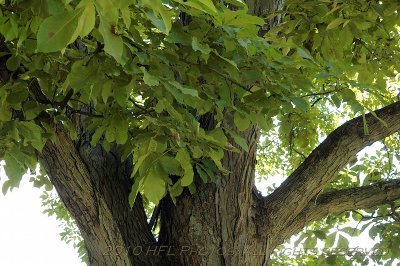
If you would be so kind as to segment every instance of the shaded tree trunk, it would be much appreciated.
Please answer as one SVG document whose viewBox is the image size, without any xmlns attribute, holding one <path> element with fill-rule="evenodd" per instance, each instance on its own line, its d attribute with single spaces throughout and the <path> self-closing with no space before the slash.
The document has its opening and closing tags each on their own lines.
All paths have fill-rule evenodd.
<svg viewBox="0 0 400 266">
<path fill-rule="evenodd" d="M 219 177 L 216 183 L 200 184 L 197 193 L 193 195 L 184 194 L 178 198 L 176 204 L 166 197 L 161 203 L 160 232 L 158 241 L 153 237 L 142 204 L 140 196 L 133 207 L 129 209 L 128 198 L 131 182 L 130 177 L 131 161 L 121 162 L 118 154 L 114 152 L 106 153 L 99 147 L 92 148 L 88 145 L 76 144 L 61 127 L 57 129 L 58 139 L 57 143 L 47 142 L 39 158 L 61 198 L 76 220 L 86 244 L 90 265 L 266 265 L 274 248 L 286 239 L 299 231 L 308 223 L 333 213 L 373 207 L 400 199 L 399 180 L 383 181 L 367 186 L 320 193 L 322 189 L 353 156 L 364 147 L 400 130 L 400 101 L 374 112 L 381 120 L 371 114 L 348 121 L 330 134 L 324 142 L 320 144 L 287 180 L 268 197 L 260 197 L 254 190 L 255 157 L 258 130 L 253 126 L 241 135 L 249 141 L 249 151 L 237 153 L 226 152 L 222 163 L 231 173 Z M 363 119 L 369 124 L 370 135 L 363 135 Z"/>
<path fill-rule="evenodd" d="M 258 137 L 258 130 L 254 127 L 246 131 L 244 135 L 251 143 L 248 153 L 243 152 L 238 154 L 229 152 L 226 153 L 223 162 L 224 167 L 230 171 L 229 175 L 219 177 L 215 184 L 200 184 L 195 195 L 186 195 L 179 198 L 175 207 L 167 198 L 163 201 L 161 217 L 162 221 L 160 239 L 160 244 L 176 246 L 183 256 L 171 257 L 172 265 L 263 265 L 267 260 L 271 251 L 268 247 L 268 240 L 264 232 L 258 232 L 256 224 L 257 217 L 255 195 L 253 193 L 256 157 L 255 159 L 256 144 Z"/>
<path fill-rule="evenodd" d="M 47 142 L 40 156 L 40 160 L 61 198 L 72 215 L 76 220 L 86 244 L 90 265 L 266 265 L 274 248 L 311 221 L 322 218 L 331 213 L 372 206 L 371 201 L 375 205 L 400 198 L 400 191 L 397 184 L 383 184 L 381 189 L 375 187 L 360 188 L 356 193 L 350 192 L 316 196 L 344 165 L 362 148 L 399 130 L 400 112 L 400 102 L 376 112 L 390 127 L 385 129 L 371 114 L 365 117 L 371 132 L 369 136 L 363 136 L 363 119 L 358 117 L 333 132 L 285 182 L 278 190 L 266 198 L 259 196 L 254 187 L 256 156 L 256 147 L 260 131 L 254 126 L 241 134 L 247 141 L 250 151 L 237 153 L 226 152 L 222 164 L 230 173 L 219 176 L 216 183 L 198 184 L 196 194 L 183 193 L 175 204 L 167 197 L 160 202 L 160 232 L 157 240 L 153 236 L 144 211 L 142 200 L 138 197 L 133 208 L 129 208 L 128 197 L 132 183 L 130 176 L 132 164 L 129 160 L 121 163 L 119 154 L 115 152 L 106 153 L 99 147 L 92 148 L 86 144 L 85 129 L 81 130 L 81 138 L 78 142 L 71 140 L 65 130 L 57 128 L 58 139 L 57 143 Z M 268 10 L 282 8 L 283 0 L 247 0 L 251 14 L 262 15 Z M 267 21 L 267 27 L 261 30 L 261 34 L 280 19 Z M 381 196 L 372 198 L 368 194 L 373 190 Z M 323 165 L 332 162 L 327 172 Z M 344 199 L 348 200 L 346 204 L 337 204 Z M 333 195 L 339 195 L 336 199 Z"/>
<path fill-rule="evenodd" d="M 137 199 L 133 208 L 129 208 L 128 197 L 131 185 L 130 175 L 132 162 L 121 163 L 118 154 L 112 152 L 106 153 L 99 147 L 77 146 L 63 129 L 58 129 L 58 141 L 54 143 L 48 142 L 40 156 L 40 160 L 64 203 L 75 219 L 85 241 L 91 265 L 265 265 L 273 248 L 269 243 L 268 232 L 257 230 L 257 220 L 260 214 L 256 212 L 257 208 L 257 196 L 253 191 L 254 185 L 256 145 L 258 138 L 258 130 L 253 126 L 242 135 L 249 140 L 249 152 L 233 153 L 227 152 L 223 161 L 223 166 L 231 172 L 227 176 L 219 176 L 217 183 L 199 184 L 196 194 L 184 193 L 175 204 L 168 198 L 163 199 L 161 203 L 160 232 L 158 241 L 152 236 L 142 204 L 141 197 Z"/>
<path fill-rule="evenodd" d="M 160 231 L 158 239 L 153 236 L 140 195 L 131 209 L 127 199 L 132 185 L 130 177 L 133 163 L 129 160 L 121 162 L 120 155 L 115 150 L 107 153 L 99 146 L 91 148 L 85 126 L 78 114 L 75 121 L 80 137 L 76 142 L 72 140 L 62 125 L 54 125 L 57 135 L 57 142 L 47 142 L 39 158 L 64 204 L 75 219 L 85 241 L 90 265 L 259 265 L 266 265 L 275 247 L 300 230 L 309 222 L 323 218 L 333 213 L 373 207 L 400 199 L 400 182 L 396 180 L 378 182 L 373 185 L 320 193 L 325 185 L 332 181 L 339 170 L 361 149 L 400 130 L 400 101 L 374 112 L 381 120 L 370 114 L 350 120 L 330 134 L 325 141 L 318 146 L 286 181 L 268 197 L 260 197 L 254 188 L 256 153 L 259 131 L 254 125 L 241 134 L 247 141 L 250 151 L 237 153 L 226 152 L 222 163 L 230 174 L 218 176 L 216 183 L 198 184 L 196 194 L 192 195 L 185 191 L 175 204 L 167 197 L 160 202 Z M 282 8 L 283 0 L 248 0 L 249 12 L 256 15 L 263 15 L 268 11 Z M 0 85 L 9 80 L 10 74 L 5 66 L 8 55 L 0 58 Z M 280 20 L 276 17 L 270 21 L 260 31 L 260 35 Z M 39 89 L 37 94 L 33 84 L 30 89 L 38 102 L 44 96 Z M 3 44 L 4 40 L 0 35 L 0 51 L 9 52 Z M 365 122 L 369 126 L 369 135 L 363 134 Z M 225 123 L 233 124 L 227 113 Z M 59 107 L 65 107 L 63 102 Z"/>
<path fill-rule="evenodd" d="M 168 198 L 163 199 L 161 203 L 160 230 L 158 242 L 152 235 L 142 204 L 141 197 L 137 199 L 133 208 L 129 208 L 128 197 L 132 183 L 130 178 L 131 162 L 121 163 L 117 153 L 105 153 L 100 147 L 92 148 L 86 145 L 78 145 L 70 139 L 64 130 L 58 129 L 58 143 L 48 142 L 40 156 L 41 162 L 65 205 L 75 219 L 85 241 L 90 265 L 265 265 L 274 248 L 271 244 L 266 231 L 257 229 L 257 220 L 260 214 L 256 212 L 259 202 L 254 186 L 256 157 L 256 149 L 259 133 L 258 129 L 253 126 L 242 134 L 249 144 L 249 151 L 237 153 L 227 152 L 223 160 L 223 165 L 231 174 L 219 177 L 216 183 L 208 184 L 198 184 L 196 195 L 183 194 L 175 204 Z M 262 15 L 269 11 L 282 8 L 283 0 L 248 0 L 249 14 Z M 261 35 L 272 25 L 278 22 L 278 18 L 272 21 L 266 21 L 266 26 L 260 31 Z M 78 143 L 86 142 L 81 139 Z M 83 137 L 85 132 L 80 132 Z"/>
<path fill-rule="evenodd" d="M 104 152 L 101 147 L 91 148 L 87 146 L 77 146 L 63 129 L 58 129 L 58 141 L 55 143 L 47 142 L 40 156 L 40 161 L 48 174 L 60 197 L 69 211 L 75 219 L 84 239 L 89 258 L 90 265 L 156 265 L 157 257 L 144 257 L 142 253 L 134 257 L 131 249 L 135 247 L 142 247 L 155 244 L 155 240 L 149 228 L 146 215 L 143 208 L 141 198 L 138 198 L 133 208 L 129 207 L 128 197 L 132 183 L 130 176 L 132 168 L 132 162 L 128 161 L 121 163 L 118 154 Z"/>
</svg>

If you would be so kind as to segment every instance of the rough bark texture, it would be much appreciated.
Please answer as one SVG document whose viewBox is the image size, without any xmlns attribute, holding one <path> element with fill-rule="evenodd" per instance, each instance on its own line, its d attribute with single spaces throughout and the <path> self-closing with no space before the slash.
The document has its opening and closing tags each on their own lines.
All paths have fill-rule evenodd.
<svg viewBox="0 0 400 266">
<path fill-rule="evenodd" d="M 164 201 L 161 216 L 162 221 L 160 241 L 162 245 L 190 246 L 193 253 L 188 252 L 179 257 L 174 257 L 171 264 L 178 265 L 262 265 L 266 258 L 266 239 L 257 233 L 256 226 L 256 207 L 254 203 L 252 191 L 254 186 L 255 168 L 255 155 L 258 132 L 254 127 L 245 132 L 244 136 L 248 139 L 250 144 L 248 153 L 243 152 L 238 154 L 227 152 L 222 165 L 232 173 L 225 176 L 220 176 L 217 183 L 200 185 L 195 196 L 187 195 L 180 198 L 175 206 L 167 200 Z M 262 256 L 250 256 L 249 250 L 256 252 Z"/>
<path fill-rule="evenodd" d="M 42 163 L 60 197 L 75 219 L 84 239 L 89 256 L 90 265 L 154 265 L 156 257 L 145 258 L 142 254 L 135 257 L 130 249 L 137 246 L 145 246 L 154 244 L 155 240 L 147 225 L 147 219 L 139 197 L 132 209 L 129 208 L 128 197 L 131 185 L 130 175 L 131 169 L 130 161 L 121 164 L 118 154 L 106 153 L 99 147 L 92 149 L 87 146 L 76 146 L 64 129 L 59 129 L 57 143 L 47 142 L 40 157 Z"/>
<path fill-rule="evenodd" d="M 161 211 L 159 240 L 154 239 L 147 221 L 140 196 L 136 201 L 133 209 L 129 208 L 128 196 L 131 185 L 130 174 L 132 162 L 121 163 L 119 155 L 112 152 L 106 153 L 99 147 L 91 148 L 87 145 L 81 145 L 86 141 L 74 142 L 63 129 L 57 127 L 58 141 L 54 143 L 48 141 L 40 156 L 40 160 L 64 203 L 76 220 L 85 241 L 92 265 L 266 265 L 274 248 L 309 222 L 322 218 L 331 213 L 369 207 L 389 202 L 400 198 L 399 182 L 388 182 L 373 186 L 357 188 L 318 195 L 325 185 L 331 181 L 337 173 L 359 150 L 372 143 L 400 130 L 400 101 L 376 112 L 379 117 L 387 123 L 387 128 L 371 114 L 366 116 L 370 134 L 364 136 L 362 118 L 353 119 L 335 130 L 275 192 L 266 198 L 261 197 L 255 192 L 254 184 L 256 157 L 256 146 L 260 130 L 253 126 L 241 135 L 247 139 L 250 151 L 237 153 L 227 152 L 223 160 L 223 165 L 231 173 L 221 177 L 214 184 L 199 184 L 196 194 L 190 195 L 185 192 L 174 205 L 169 198 L 163 199 L 160 205 Z M 261 16 L 272 10 L 280 9 L 284 1 L 280 0 L 248 0 L 249 12 Z M 279 17 L 267 23 L 270 26 L 279 21 Z"/>
<path fill-rule="evenodd" d="M 331 182 L 338 172 L 362 149 L 385 137 L 400 131 L 400 101 L 374 112 L 382 120 L 378 120 L 374 115 L 370 114 L 366 115 L 365 119 L 369 129 L 369 135 L 364 135 L 363 117 L 357 117 L 347 122 L 332 132 L 282 184 L 270 195 L 261 202 L 265 212 L 271 215 L 264 216 L 263 224 L 267 228 L 274 224 L 275 232 L 283 232 L 287 227 L 307 206 L 311 202 L 313 198 L 317 196 L 327 183 Z M 383 120 L 387 124 L 382 124 Z"/>
<path fill-rule="evenodd" d="M 290 224 L 286 228 L 283 233 L 282 238 L 284 240 L 300 231 L 302 229 L 310 222 L 322 219 L 330 214 L 339 213 L 346 211 L 362 209 L 366 209 L 385 204 L 389 204 L 400 198 L 400 180 L 391 180 L 378 182 L 371 185 L 327 192 L 318 196 L 311 200 L 308 204 L 296 218 L 292 220 Z"/>
<path fill-rule="evenodd" d="M 252 127 L 241 135 L 250 143 L 248 152 L 235 153 L 227 152 L 222 163 L 231 173 L 220 177 L 215 184 L 200 184 L 195 195 L 183 194 L 174 205 L 167 197 L 161 203 L 161 230 L 157 243 L 152 235 L 139 197 L 134 206 L 131 210 L 127 200 L 131 183 L 129 176 L 131 169 L 131 162 L 121 163 L 118 154 L 103 152 L 99 147 L 92 149 L 85 145 L 76 145 L 62 128 L 58 130 L 58 141 L 47 143 L 40 158 L 60 196 L 76 220 L 85 240 L 90 258 L 90 265 L 266 265 L 275 247 L 300 230 L 309 222 L 323 218 L 332 213 L 367 208 L 389 203 L 400 198 L 400 181 L 387 181 L 368 186 L 328 192 L 318 195 L 321 190 L 358 151 L 374 142 L 400 130 L 400 101 L 375 112 L 388 125 L 386 126 L 372 115 L 365 116 L 371 134 L 364 136 L 362 118 L 358 117 L 344 124 L 330 134 L 324 142 L 314 150 L 301 166 L 273 193 L 264 199 L 254 192 L 256 144 L 258 140 L 258 131 L 256 127 Z"/>
</svg>

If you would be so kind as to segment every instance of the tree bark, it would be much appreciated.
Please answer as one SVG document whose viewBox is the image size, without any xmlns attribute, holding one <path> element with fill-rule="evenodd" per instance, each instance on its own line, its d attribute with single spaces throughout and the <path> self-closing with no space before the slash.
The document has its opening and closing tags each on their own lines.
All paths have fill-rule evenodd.
<svg viewBox="0 0 400 266">
<path fill-rule="evenodd" d="M 347 211 L 372 208 L 380 205 L 389 204 L 400 198 L 400 180 L 390 180 L 377 182 L 371 185 L 346 189 L 330 191 L 320 195 L 311 200 L 299 215 L 287 226 L 282 235 L 282 239 L 284 240 L 298 232 L 311 222 L 319 220 L 324 218 L 330 214 L 339 213 Z"/>
<path fill-rule="evenodd" d="M 385 181 L 368 186 L 328 192 L 320 195 L 317 194 L 353 156 L 364 147 L 400 130 L 400 101 L 375 112 L 387 125 L 369 114 L 366 118 L 370 132 L 369 136 L 364 135 L 362 117 L 356 118 L 344 124 L 330 134 L 327 138 L 283 184 L 272 194 L 264 198 L 259 196 L 254 189 L 255 160 L 258 131 L 254 126 L 241 134 L 249 141 L 249 151 L 237 153 L 226 152 L 223 162 L 224 167 L 230 171 L 229 175 L 219 177 L 216 183 L 199 184 L 197 194 L 191 195 L 185 193 L 177 199 L 176 205 L 168 197 L 161 201 L 161 226 L 158 242 L 152 237 L 140 196 L 131 210 L 127 201 L 131 182 L 129 175 L 131 168 L 131 162 L 121 163 L 118 154 L 103 152 L 101 147 L 77 146 L 61 127 L 57 129 L 58 139 L 57 143 L 47 142 L 40 157 L 42 163 L 65 205 L 75 218 L 86 243 L 91 265 L 266 265 L 275 247 L 300 230 L 309 222 L 323 218 L 332 213 L 367 208 L 389 203 L 400 199 L 400 185 L 398 181 Z"/>
<path fill-rule="evenodd" d="M 61 125 L 54 125 L 59 139 L 54 143 L 48 140 L 39 158 L 64 204 L 75 219 L 85 241 L 91 265 L 266 265 L 275 247 L 310 222 L 335 212 L 352 210 L 383 204 L 400 198 L 399 182 L 388 182 L 377 188 L 373 186 L 326 193 L 318 196 L 323 187 L 332 180 L 337 172 L 360 150 L 366 146 L 395 132 L 400 130 L 400 103 L 398 102 L 376 112 L 377 115 L 387 123 L 387 127 L 371 115 L 365 116 L 371 135 L 364 136 L 362 118 L 353 119 L 335 130 L 274 193 L 264 198 L 259 195 L 254 188 L 257 141 L 259 136 L 258 128 L 253 126 L 240 134 L 248 141 L 249 151 L 236 153 L 226 151 L 222 165 L 229 171 L 229 175 L 220 175 L 216 183 L 198 184 L 196 193 L 191 195 L 186 191 L 177 200 L 176 205 L 167 197 L 160 202 L 161 211 L 159 239 L 154 239 L 139 195 L 133 208 L 129 208 L 128 197 L 132 183 L 130 176 L 132 161 L 121 162 L 119 154 L 113 151 L 105 153 L 100 146 L 93 148 L 85 144 L 87 140 L 83 133 L 79 142 L 73 141 Z M 248 0 L 249 12 L 256 15 L 265 15 L 267 11 L 279 9 L 283 6 L 283 0 Z M 279 22 L 279 17 L 267 22 L 267 28 Z M 227 115 L 227 123 L 232 124 L 231 118 Z M 369 193 L 375 193 L 372 197 Z"/>
<path fill-rule="evenodd" d="M 257 127 L 253 126 L 240 134 L 248 141 L 249 151 L 240 153 L 226 152 L 222 164 L 230 173 L 219 176 L 216 183 L 198 184 L 196 194 L 192 195 L 185 191 L 175 204 L 167 197 L 161 201 L 160 233 L 158 239 L 153 236 L 143 206 L 142 200 L 139 195 L 133 207 L 129 207 L 128 198 L 132 184 L 130 177 L 132 161 L 121 162 L 119 154 L 115 151 L 107 153 L 99 146 L 92 148 L 88 145 L 88 139 L 84 125 L 79 119 L 75 121 L 80 133 L 79 141 L 73 141 L 62 125 L 54 125 L 57 135 L 57 142 L 48 141 L 39 157 L 40 161 L 66 207 L 75 219 L 85 241 L 90 265 L 267 265 L 269 258 L 275 247 L 313 221 L 321 219 L 333 213 L 374 207 L 400 199 L 400 181 L 384 181 L 368 186 L 328 192 L 320 194 L 325 185 L 332 181 L 340 169 L 361 149 L 400 130 L 400 101 L 375 112 L 377 116 L 386 122 L 386 126 L 370 114 L 365 117 L 370 133 L 367 137 L 363 133 L 363 117 L 355 118 L 336 129 L 304 162 L 275 192 L 266 197 L 259 196 L 254 187 L 256 156 L 256 147 L 259 135 Z M 282 9 L 283 0 L 247 0 L 249 13 L 263 17 L 270 11 Z M 0 84 L 6 82 L 10 75 L 5 66 L 7 56 L 0 59 Z M 261 29 L 260 36 L 279 21 L 278 15 Z M 37 101 L 41 101 L 44 96 L 38 88 L 32 88 Z M 0 35 L 0 51 L 7 50 Z M 227 114 L 226 123 L 232 126 L 232 118 Z M 62 110 L 66 102 L 59 104 Z"/>
<path fill-rule="evenodd" d="M 88 253 L 90 265 L 157 265 L 156 257 L 145 257 L 143 253 L 134 255 L 134 247 L 143 247 L 155 244 L 155 240 L 148 227 L 147 218 L 139 196 L 131 210 L 129 206 L 128 197 L 131 186 L 130 173 L 132 169 L 132 163 L 128 161 L 122 164 L 117 153 L 106 153 L 99 147 L 91 148 L 86 145 L 78 147 L 61 127 L 57 127 L 58 138 L 56 143 L 47 142 L 40 156 L 40 160 L 62 200 L 75 219 L 84 239 Z"/>
<path fill-rule="evenodd" d="M 195 195 L 185 195 L 179 198 L 175 206 L 166 198 L 163 203 L 161 217 L 162 221 L 160 239 L 161 245 L 169 245 L 190 247 L 190 252 L 183 253 L 182 256 L 172 258 L 171 265 L 263 265 L 269 256 L 267 239 L 263 235 L 258 233 L 256 227 L 257 215 L 253 191 L 254 186 L 256 155 L 256 145 L 258 138 L 258 130 L 253 126 L 242 135 L 249 141 L 249 152 L 234 153 L 226 152 L 222 165 L 231 172 L 225 176 L 220 176 L 215 184 L 200 184 Z"/>
<path fill-rule="evenodd" d="M 396 102 L 388 106 L 376 111 L 374 115 L 370 113 L 365 116 L 365 121 L 368 126 L 369 131 L 369 135 L 364 135 L 364 121 L 362 116 L 353 119 L 345 123 L 332 132 L 306 159 L 272 194 L 262 200 L 262 205 L 266 213 L 273 213 L 273 215 L 266 216 L 263 222 L 265 228 L 269 228 L 274 223 L 276 232 L 282 232 L 307 206 L 321 191 L 325 185 L 332 181 L 336 175 L 359 151 L 375 142 L 399 131 L 400 131 L 400 102 Z"/>
</svg>

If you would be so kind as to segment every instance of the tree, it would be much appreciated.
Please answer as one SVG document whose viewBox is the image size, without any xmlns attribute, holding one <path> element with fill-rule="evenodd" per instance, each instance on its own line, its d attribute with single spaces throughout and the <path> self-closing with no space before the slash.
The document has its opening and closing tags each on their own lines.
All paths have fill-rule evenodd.
<svg viewBox="0 0 400 266">
<path fill-rule="evenodd" d="M 393 1 L 286 0 L 213 1 L 209 0 L 166 0 L 136 1 L 132 0 L 2 1 L 0 10 L 0 99 L 1 157 L 9 180 L 4 183 L 3 193 L 18 185 L 25 171 L 41 171 L 34 178 L 37 185 L 52 184 L 79 228 L 84 241 L 90 265 L 265 265 L 270 262 L 289 263 L 290 258 L 269 258 L 274 250 L 293 235 L 299 233 L 306 246 L 314 246 L 318 237 L 331 247 L 338 234 L 340 246 L 346 245 L 346 234 L 360 232 L 359 228 L 333 233 L 329 230 L 351 219 L 372 222 L 371 236 L 379 235 L 385 252 L 358 259 L 363 263 L 398 258 L 400 189 L 396 164 L 400 159 L 400 102 L 396 79 L 399 69 L 399 2 Z M 285 174 L 286 180 L 264 197 L 255 188 L 256 168 L 261 179 Z M 385 144 L 376 156 L 356 157 L 358 151 L 378 141 Z M 332 255 L 325 258 L 299 257 L 298 262 L 315 261 L 333 263 L 343 258 Z"/>
</svg>

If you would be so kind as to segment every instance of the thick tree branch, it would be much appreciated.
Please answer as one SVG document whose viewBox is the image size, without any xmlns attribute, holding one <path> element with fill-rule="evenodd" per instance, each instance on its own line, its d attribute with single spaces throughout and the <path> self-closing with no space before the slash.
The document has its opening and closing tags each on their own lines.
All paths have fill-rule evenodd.
<svg viewBox="0 0 400 266">
<path fill-rule="evenodd" d="M 318 196 L 311 200 L 305 208 L 288 226 L 282 233 L 282 241 L 285 239 L 298 232 L 308 224 L 313 221 L 321 220 L 330 214 L 339 213 L 347 211 L 372 208 L 384 204 L 389 204 L 394 201 L 400 199 L 400 180 L 391 180 L 389 181 L 382 181 L 371 185 L 346 189 L 331 191 Z"/>
<path fill-rule="evenodd" d="M 274 215 L 264 216 L 269 218 L 262 219 L 263 226 L 269 226 L 274 225 L 276 231 L 280 231 L 287 226 L 306 208 L 309 203 L 324 187 L 327 183 L 331 182 L 338 172 L 361 150 L 367 146 L 392 134 L 400 130 L 400 102 L 396 102 L 375 112 L 380 120 L 371 114 L 365 116 L 369 131 L 369 135 L 364 135 L 363 117 L 357 117 L 347 122 L 332 132 L 282 184 L 270 195 L 262 200 L 261 205 L 266 213 L 274 213 Z M 383 120 L 387 124 L 382 123 Z"/>
<path fill-rule="evenodd" d="M 76 146 L 62 125 L 56 126 L 58 138 L 56 142 L 47 141 L 39 158 L 60 197 L 75 219 L 85 241 L 91 265 L 142 265 L 151 258 L 141 256 L 135 256 L 130 252 L 116 255 L 109 250 L 119 249 L 127 251 L 136 246 L 143 246 L 155 243 L 155 240 L 148 227 L 147 220 L 140 196 L 135 202 L 133 208 L 129 208 L 128 197 L 131 185 L 130 175 L 132 162 L 121 163 L 120 157 L 103 151 L 100 146 L 93 148 L 86 146 Z M 150 259 L 157 260 L 156 256 Z"/>
</svg>

